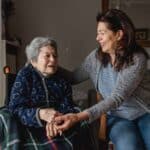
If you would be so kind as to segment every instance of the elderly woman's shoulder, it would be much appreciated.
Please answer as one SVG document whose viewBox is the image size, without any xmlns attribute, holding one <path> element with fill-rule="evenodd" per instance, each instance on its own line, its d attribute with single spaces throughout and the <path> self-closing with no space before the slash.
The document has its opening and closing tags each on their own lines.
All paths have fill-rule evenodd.
<svg viewBox="0 0 150 150">
<path fill-rule="evenodd" d="M 29 75 L 30 77 L 33 72 L 33 68 L 31 64 L 28 65 L 26 65 L 21 68 L 18 73 L 18 75 L 24 76 L 28 77 Z"/>
</svg>

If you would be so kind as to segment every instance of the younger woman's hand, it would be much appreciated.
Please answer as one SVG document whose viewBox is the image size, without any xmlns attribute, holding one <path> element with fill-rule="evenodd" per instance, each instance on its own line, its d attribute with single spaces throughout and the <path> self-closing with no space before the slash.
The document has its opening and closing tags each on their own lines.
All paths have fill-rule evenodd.
<svg viewBox="0 0 150 150">
<path fill-rule="evenodd" d="M 77 114 L 71 113 L 70 113 L 60 116 L 55 117 L 55 122 L 57 130 L 61 132 L 67 130 L 73 126 L 74 124 L 78 122 L 78 118 Z"/>
</svg>

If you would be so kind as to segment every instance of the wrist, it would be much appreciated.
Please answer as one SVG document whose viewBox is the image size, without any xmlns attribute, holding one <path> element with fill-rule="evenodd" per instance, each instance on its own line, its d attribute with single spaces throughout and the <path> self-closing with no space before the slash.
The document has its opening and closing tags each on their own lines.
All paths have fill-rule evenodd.
<svg viewBox="0 0 150 150">
<path fill-rule="evenodd" d="M 77 122 L 85 120 L 88 120 L 89 118 L 89 113 L 85 111 L 78 113 L 77 114 Z"/>
<path fill-rule="evenodd" d="M 43 116 L 45 112 L 44 113 L 44 109 L 39 109 L 39 117 L 42 121 L 43 120 Z"/>
</svg>

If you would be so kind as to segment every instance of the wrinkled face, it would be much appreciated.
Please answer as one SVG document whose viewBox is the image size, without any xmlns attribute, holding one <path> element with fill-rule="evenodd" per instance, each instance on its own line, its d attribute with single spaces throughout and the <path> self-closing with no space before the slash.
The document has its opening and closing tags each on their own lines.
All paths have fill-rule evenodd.
<svg viewBox="0 0 150 150">
<path fill-rule="evenodd" d="M 99 43 L 101 47 L 103 52 L 111 54 L 114 54 L 117 44 L 118 38 L 118 33 L 115 33 L 109 29 L 108 30 L 107 23 L 101 22 L 99 22 L 97 26 L 97 35 L 96 39 L 98 43 Z"/>
<path fill-rule="evenodd" d="M 58 62 L 58 58 L 56 50 L 52 47 L 50 46 L 46 46 L 41 48 L 38 56 L 36 61 L 33 63 L 36 68 L 44 75 L 45 75 L 45 76 L 54 74 L 57 70 Z"/>
</svg>

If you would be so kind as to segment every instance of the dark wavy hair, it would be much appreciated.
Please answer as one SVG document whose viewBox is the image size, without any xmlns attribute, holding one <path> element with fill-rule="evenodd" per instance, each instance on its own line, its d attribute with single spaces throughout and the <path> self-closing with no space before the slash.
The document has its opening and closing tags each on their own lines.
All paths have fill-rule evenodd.
<svg viewBox="0 0 150 150">
<path fill-rule="evenodd" d="M 116 9 L 111 9 L 103 13 L 98 13 L 96 18 L 97 22 L 97 23 L 102 22 L 106 23 L 107 26 L 109 30 L 113 31 L 115 34 L 118 30 L 122 30 L 123 32 L 123 38 L 116 44 L 118 45 L 115 53 L 116 57 L 115 58 L 114 68 L 118 71 L 122 70 L 122 68 L 127 66 L 131 64 L 129 63 L 133 63 L 133 54 L 136 53 L 144 53 L 144 54 L 148 59 L 148 55 L 146 51 L 141 46 L 137 44 L 135 37 L 135 28 L 131 20 L 125 13 L 120 10 Z M 110 61 L 110 57 L 109 54 L 102 52 L 101 47 L 99 49 L 99 58 L 105 68 Z"/>
</svg>

